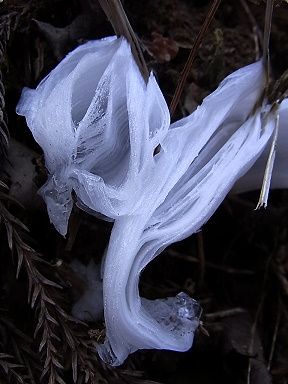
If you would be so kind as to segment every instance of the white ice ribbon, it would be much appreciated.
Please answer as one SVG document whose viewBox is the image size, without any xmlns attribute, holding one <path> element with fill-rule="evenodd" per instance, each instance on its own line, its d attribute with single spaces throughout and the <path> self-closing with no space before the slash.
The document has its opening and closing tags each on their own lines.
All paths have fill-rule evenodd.
<svg viewBox="0 0 288 384">
<path fill-rule="evenodd" d="M 35 90 L 25 90 L 18 105 L 18 113 L 24 115 L 35 139 L 43 148 L 49 179 L 41 190 L 47 205 L 50 219 L 60 233 L 66 234 L 68 221 L 72 206 L 71 191 L 75 191 L 80 207 L 100 213 L 115 221 L 104 263 L 103 288 L 106 340 L 99 348 L 100 356 L 114 366 L 121 364 L 130 353 L 138 349 L 155 348 L 184 351 L 190 348 L 195 330 L 199 323 L 199 305 L 182 292 L 174 298 L 152 301 L 140 298 L 138 287 L 140 273 L 151 260 L 170 244 L 197 232 L 215 211 L 235 182 L 253 165 L 265 147 L 274 129 L 275 121 L 273 113 L 266 112 L 257 104 L 264 89 L 264 73 L 261 61 L 240 69 L 226 78 L 212 94 L 208 96 L 193 114 L 171 125 L 167 105 L 152 73 L 146 85 L 134 60 L 128 43 L 123 39 L 108 38 L 81 46 L 68 55 Z"/>
</svg>

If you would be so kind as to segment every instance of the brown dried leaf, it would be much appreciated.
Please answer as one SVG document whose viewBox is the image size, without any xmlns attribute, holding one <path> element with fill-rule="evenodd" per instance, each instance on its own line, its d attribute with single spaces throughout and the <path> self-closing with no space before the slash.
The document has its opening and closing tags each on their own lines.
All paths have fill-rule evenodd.
<svg viewBox="0 0 288 384">
<path fill-rule="evenodd" d="M 145 47 L 150 55 L 155 58 L 158 62 L 162 63 L 171 61 L 174 57 L 175 58 L 179 50 L 178 44 L 172 39 L 168 37 L 164 37 L 164 36 L 157 32 L 152 32 L 151 37 L 152 35 L 152 39 L 151 41 L 147 41 L 144 43 Z"/>
</svg>

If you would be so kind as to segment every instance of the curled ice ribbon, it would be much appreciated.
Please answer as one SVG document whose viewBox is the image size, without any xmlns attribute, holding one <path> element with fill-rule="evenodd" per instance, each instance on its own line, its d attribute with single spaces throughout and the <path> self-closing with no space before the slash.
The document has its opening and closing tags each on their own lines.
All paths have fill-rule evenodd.
<svg viewBox="0 0 288 384">
<path fill-rule="evenodd" d="M 99 213 L 115 221 L 103 266 L 103 295 L 106 330 L 106 342 L 98 348 L 99 355 L 111 365 L 120 365 L 129 354 L 139 349 L 157 348 L 184 351 L 191 347 L 195 331 L 199 324 L 200 306 L 183 292 L 173 298 L 151 301 L 140 297 L 138 288 L 139 276 L 148 263 L 169 245 L 198 231 L 214 212 L 237 180 L 253 165 L 264 149 L 272 134 L 275 124 L 274 111 L 268 111 L 258 102 L 264 90 L 264 69 L 261 61 L 240 69 L 227 77 L 213 93 L 207 97 L 194 113 L 170 125 L 169 111 L 161 91 L 152 73 L 145 84 L 134 60 L 129 44 L 125 39 L 112 37 L 82 45 L 69 54 L 34 90 L 24 90 L 17 111 L 26 117 L 27 123 L 35 139 L 42 147 L 49 176 L 47 183 L 40 190 L 46 202 L 50 219 L 61 234 L 65 235 L 72 206 L 71 194 L 74 189 L 78 205 L 89 212 Z"/>
</svg>

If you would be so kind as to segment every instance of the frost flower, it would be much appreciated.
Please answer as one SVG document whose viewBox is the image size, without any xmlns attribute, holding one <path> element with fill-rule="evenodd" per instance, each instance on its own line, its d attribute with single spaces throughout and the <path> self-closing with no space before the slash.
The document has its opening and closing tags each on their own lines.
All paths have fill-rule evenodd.
<svg viewBox="0 0 288 384">
<path fill-rule="evenodd" d="M 138 129 L 139 121 L 131 122 L 130 130 L 126 124 L 133 112 L 134 104 L 127 110 L 128 98 L 131 105 L 134 97 L 133 103 L 144 108 L 142 125 L 148 124 L 148 117 L 144 117 L 146 111 L 155 107 L 155 123 L 161 136 L 162 128 L 168 129 L 169 115 L 160 90 L 156 95 L 154 90 L 157 85 L 153 75 L 149 80 L 147 88 L 147 102 L 142 106 L 141 90 L 138 91 L 137 67 L 131 54 L 130 47 L 126 40 L 111 37 L 103 40 L 89 42 L 79 47 L 69 54 L 38 86 L 36 90 L 24 89 L 21 99 L 17 107 L 17 112 L 26 117 L 27 123 L 35 139 L 44 151 L 46 166 L 50 177 L 40 191 L 46 202 L 50 219 L 61 234 L 66 235 L 68 221 L 72 207 L 71 193 L 73 188 L 77 195 L 79 204 L 111 218 L 115 218 L 130 211 L 132 205 L 128 199 L 132 186 L 127 186 L 127 174 L 137 173 L 140 157 L 136 147 L 136 140 L 149 141 L 149 146 L 156 146 L 158 133 Z M 165 105 L 165 110 L 161 111 L 161 105 Z M 141 156 L 147 155 L 144 150 Z"/>
<path fill-rule="evenodd" d="M 214 93 L 208 96 L 193 114 L 171 125 L 167 105 L 152 73 L 146 85 L 135 63 L 128 43 L 123 39 L 108 38 L 83 45 L 67 56 L 35 90 L 25 90 L 18 107 L 18 113 L 26 116 L 28 126 L 44 152 L 49 178 L 41 191 L 46 201 L 50 218 L 60 233 L 65 234 L 72 205 L 71 192 L 75 191 L 78 203 L 84 209 L 102 214 L 115 221 L 103 267 L 103 294 L 106 329 L 106 342 L 98 348 L 100 356 L 112 365 L 120 365 L 129 354 L 139 349 L 155 348 L 182 351 L 189 349 L 193 341 L 194 332 L 199 323 L 199 305 L 182 292 L 173 298 L 152 301 L 140 297 L 138 287 L 140 273 L 165 247 L 198 231 L 215 211 L 237 179 L 253 165 L 267 144 L 275 125 L 274 113 L 265 111 L 257 105 L 264 88 L 264 73 L 261 61 L 241 69 L 226 78 Z"/>
</svg>

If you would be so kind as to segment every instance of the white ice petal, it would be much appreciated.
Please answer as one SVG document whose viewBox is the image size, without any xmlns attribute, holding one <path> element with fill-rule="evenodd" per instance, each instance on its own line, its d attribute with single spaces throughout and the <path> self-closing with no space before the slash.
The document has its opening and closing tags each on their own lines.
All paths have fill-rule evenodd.
<svg viewBox="0 0 288 384">
<path fill-rule="evenodd" d="M 276 147 L 276 152 L 274 165 L 272 174 L 271 187 L 273 189 L 288 189 L 288 115 L 288 99 L 284 99 L 280 105 L 278 110 L 279 116 L 279 132 Z M 241 193 L 258 189 L 260 189 L 262 184 L 264 173 L 270 150 L 271 142 L 269 142 L 262 154 L 253 166 L 244 176 L 239 179 L 233 188 L 233 193 Z"/>
<path fill-rule="evenodd" d="M 80 206 L 115 220 L 104 264 L 103 283 L 104 310 L 106 326 L 106 342 L 98 348 L 101 357 L 113 365 L 121 364 L 130 352 L 145 348 L 157 348 L 184 351 L 191 346 L 195 330 L 199 323 L 199 308 L 194 300 L 181 293 L 174 298 L 152 301 L 140 298 L 138 287 L 140 273 L 166 246 L 199 230 L 219 205 L 235 181 L 254 163 L 268 141 L 274 126 L 274 116 L 269 115 L 265 121 L 259 105 L 264 85 L 264 73 L 261 61 L 241 69 L 226 78 L 193 114 L 169 126 L 169 114 L 166 102 L 152 74 L 146 85 L 132 56 L 130 47 L 125 39 L 112 39 L 86 45 L 70 54 L 39 86 L 36 91 L 27 91 L 19 103 L 19 113 L 25 115 L 33 135 L 42 147 L 50 175 L 48 181 L 42 188 L 42 193 L 46 201 L 50 218 L 60 233 L 65 234 L 72 205 L 71 190 L 75 191 Z M 88 296 L 81 303 L 90 303 Z M 160 152 L 156 154 L 155 149 L 159 144 Z"/>
<path fill-rule="evenodd" d="M 104 75 L 108 80 L 99 90 L 100 94 L 105 93 L 105 88 L 111 83 L 107 97 L 107 105 L 100 119 L 95 118 L 98 106 L 98 100 L 93 101 L 93 108 L 89 109 L 86 115 L 78 127 L 79 132 L 78 137 L 81 144 L 81 152 L 79 146 L 75 162 L 77 166 L 72 171 L 73 187 L 79 200 L 89 209 L 112 218 L 131 213 L 144 195 L 143 190 L 148 182 L 147 178 L 151 173 L 155 164 L 153 156 L 154 150 L 168 131 L 170 121 L 168 108 L 153 75 L 151 75 L 146 85 L 131 55 L 130 47 L 126 44 L 127 52 L 117 58 L 115 54 L 113 65 Z M 89 131 L 93 131 L 95 136 L 90 136 Z M 94 142 L 94 149 L 90 144 Z"/>
<path fill-rule="evenodd" d="M 69 164 L 73 150 L 74 142 L 74 126 L 72 113 L 73 112 L 71 103 L 75 104 L 75 98 L 77 99 L 79 95 L 75 88 L 79 86 L 79 76 L 84 76 L 83 82 L 86 82 L 87 74 L 84 65 L 93 56 L 93 62 L 94 66 L 89 68 L 91 77 L 96 85 L 119 44 L 120 43 L 112 38 L 102 41 L 90 42 L 81 46 L 68 55 L 38 86 L 35 90 L 25 88 L 17 107 L 17 113 L 26 117 L 27 123 L 35 139 L 42 148 L 45 155 L 46 166 L 50 172 L 54 172 L 61 164 Z M 79 91 L 82 97 L 81 88 Z"/>
<path fill-rule="evenodd" d="M 173 124 L 161 143 L 161 151 L 157 154 L 150 174 L 146 174 L 146 184 L 143 188 L 141 198 L 132 212 L 115 220 L 104 266 L 104 308 L 107 338 L 105 344 L 99 347 L 100 356 L 111 364 L 118 365 L 122 363 L 128 354 L 138 349 L 159 348 L 183 351 L 190 347 L 199 320 L 196 315 L 184 323 L 174 310 L 178 299 L 169 298 L 169 306 L 161 302 L 153 303 L 139 298 L 138 286 L 140 273 L 150 261 L 172 242 L 180 240 L 199 230 L 218 207 L 234 183 L 257 159 L 270 137 L 274 127 L 274 117 L 269 115 L 268 121 L 263 128 L 263 115 L 260 108 L 251 113 L 263 90 L 263 68 L 260 62 L 236 72 L 227 78 L 214 93 L 208 97 L 193 115 L 177 123 Z M 187 307 L 193 307 L 192 301 L 187 301 Z M 171 320 L 166 319 L 171 307 Z M 248 107 L 242 99 L 250 101 Z"/>
<path fill-rule="evenodd" d="M 100 346 L 98 350 L 102 358 L 110 364 L 115 365 L 121 364 L 129 354 L 139 349 L 157 348 L 184 351 L 190 348 L 193 340 L 194 331 L 199 326 L 199 306 L 191 299 L 187 297 L 185 303 L 181 302 L 181 297 L 176 298 L 170 298 L 162 303 L 162 308 L 154 306 L 158 303 L 140 299 L 138 289 L 139 270 L 134 274 L 135 267 L 139 261 L 147 256 L 147 247 L 142 249 L 143 223 L 144 217 L 131 215 L 120 218 L 115 222 L 108 248 L 104 270 L 104 307 L 107 339 L 104 345 Z M 189 312 L 185 317 L 182 313 L 186 307 Z M 169 311 L 170 317 L 165 317 Z"/>
<path fill-rule="evenodd" d="M 25 89 L 17 107 L 17 112 L 25 116 L 29 127 L 35 139 L 42 148 L 45 156 L 45 164 L 50 174 L 47 183 L 42 187 L 41 192 L 46 202 L 50 219 L 61 234 L 66 234 L 68 221 L 72 206 L 71 192 L 73 185 L 72 175 L 75 168 L 81 169 L 81 154 L 85 156 L 84 171 L 89 171 L 91 167 L 105 162 L 103 152 L 99 151 L 100 145 L 95 145 L 98 132 L 91 133 L 95 127 L 90 124 L 90 131 L 82 120 L 89 114 L 97 99 L 98 115 L 94 114 L 100 120 L 101 109 L 109 105 L 113 88 L 118 88 L 118 95 L 121 94 L 120 79 L 118 79 L 118 85 L 112 81 L 107 85 L 107 93 L 103 86 L 107 77 L 107 71 L 113 74 L 113 81 L 117 65 L 123 66 L 122 73 L 129 69 L 129 65 L 124 66 L 131 61 L 132 54 L 127 42 L 123 39 L 112 38 L 91 42 L 79 47 L 72 52 L 40 83 L 36 90 Z M 123 137 L 120 129 L 116 137 L 110 128 L 102 124 L 102 132 L 106 137 L 106 146 L 102 144 L 101 149 L 106 151 L 106 165 L 109 164 L 114 147 L 118 145 L 119 151 L 126 157 L 126 148 L 121 146 Z M 115 113 L 109 112 L 114 119 L 114 131 L 116 132 L 117 109 L 109 106 Z M 126 93 L 122 91 L 123 97 L 118 103 L 122 109 L 126 107 L 125 98 Z M 128 138 L 127 117 L 123 122 L 124 129 Z M 120 156 L 116 152 L 114 165 L 120 163 Z M 107 166 L 103 168 L 103 174 L 108 178 Z M 112 169 L 119 178 L 121 173 L 115 171 L 112 164 Z M 93 163 L 88 158 L 92 150 Z M 117 102 L 118 98 L 115 94 L 112 102 Z M 102 97 L 102 105 L 98 100 Z M 110 155 L 106 150 L 110 148 Z M 122 62 L 118 60 L 122 56 Z M 122 170 L 121 165 L 117 169 Z M 110 123 L 109 118 L 106 123 Z M 90 145 L 86 145 L 88 141 Z"/>
</svg>

